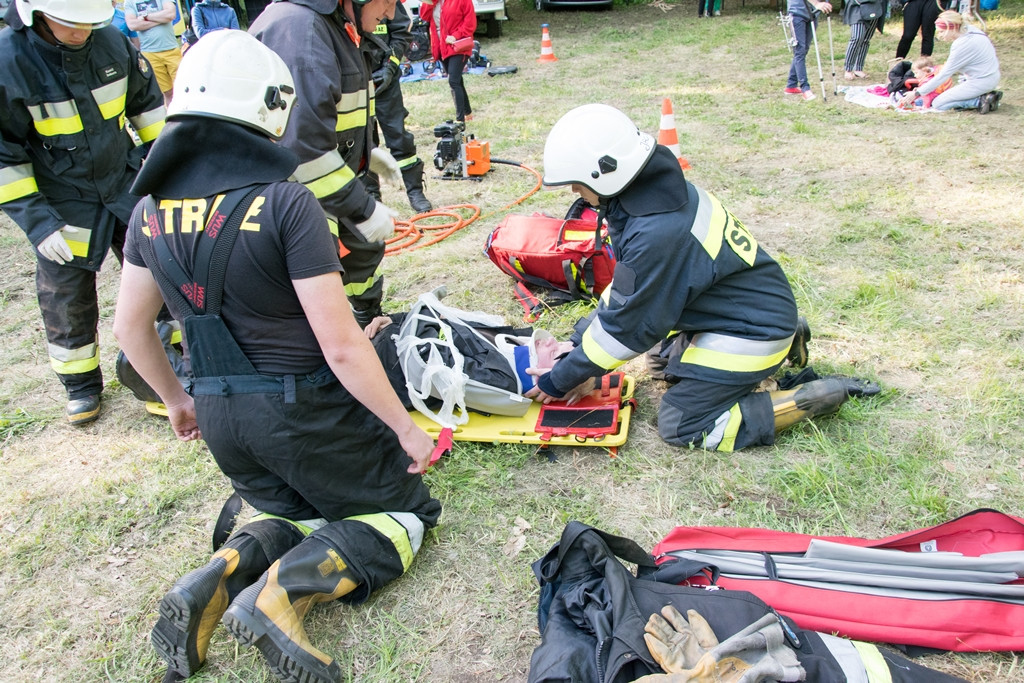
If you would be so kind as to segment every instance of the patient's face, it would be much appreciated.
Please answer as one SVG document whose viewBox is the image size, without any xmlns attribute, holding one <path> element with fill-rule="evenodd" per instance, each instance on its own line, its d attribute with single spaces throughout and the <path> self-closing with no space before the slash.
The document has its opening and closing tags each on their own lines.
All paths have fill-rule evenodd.
<svg viewBox="0 0 1024 683">
<path fill-rule="evenodd" d="M 560 342 L 553 338 L 543 338 L 537 340 L 535 344 L 537 356 L 537 369 L 549 369 L 553 367 L 558 357 L 572 350 L 573 347 L 571 342 Z"/>
</svg>

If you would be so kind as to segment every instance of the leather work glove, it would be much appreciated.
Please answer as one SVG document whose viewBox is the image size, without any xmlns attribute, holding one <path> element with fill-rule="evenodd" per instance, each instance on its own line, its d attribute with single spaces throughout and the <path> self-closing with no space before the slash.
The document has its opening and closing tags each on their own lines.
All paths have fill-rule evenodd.
<svg viewBox="0 0 1024 683">
<path fill-rule="evenodd" d="M 757 683 L 764 681 L 794 682 L 805 680 L 806 673 L 793 650 L 787 645 L 780 620 L 773 614 L 768 614 L 720 644 L 713 631 L 701 615 L 694 610 L 687 610 L 688 621 L 670 604 L 662 609 L 662 615 L 652 614 L 645 629 L 645 640 L 652 656 L 668 674 L 657 674 L 638 678 L 638 683 Z"/>
<path fill-rule="evenodd" d="M 379 93 L 387 87 L 390 83 L 388 80 L 387 71 L 387 67 L 386 65 L 372 72 L 371 77 L 375 87 L 375 91 Z"/>
<path fill-rule="evenodd" d="M 397 83 L 401 77 L 401 68 L 399 63 L 389 59 L 385 66 L 388 76 L 385 77 L 386 87 L 391 84 Z"/>
<path fill-rule="evenodd" d="M 395 232 L 394 218 L 398 215 L 395 211 L 378 201 L 371 216 L 367 219 L 355 225 L 360 234 L 369 242 L 379 242 L 391 237 Z"/>
<path fill-rule="evenodd" d="M 385 63 L 386 64 L 371 75 L 375 85 L 375 90 L 378 92 L 385 90 L 400 78 L 400 69 L 399 65 L 389 58 Z"/>
<path fill-rule="evenodd" d="M 662 615 L 652 614 L 645 627 L 644 639 L 652 656 L 667 673 L 677 672 L 694 667 L 704 654 L 719 644 L 718 640 L 713 631 L 704 619 L 694 610 L 688 610 L 689 622 L 672 606 L 662 607 Z"/>
<path fill-rule="evenodd" d="M 51 261 L 62 265 L 73 260 L 73 255 L 70 246 L 64 237 L 65 234 L 72 234 L 77 233 L 79 229 L 69 225 L 65 225 L 59 230 L 51 234 L 38 244 L 37 249 L 40 255 Z"/>
<path fill-rule="evenodd" d="M 401 188 L 403 180 L 400 167 L 392 155 L 385 148 L 377 147 L 370 151 L 369 169 L 383 180 L 397 188 Z"/>
</svg>

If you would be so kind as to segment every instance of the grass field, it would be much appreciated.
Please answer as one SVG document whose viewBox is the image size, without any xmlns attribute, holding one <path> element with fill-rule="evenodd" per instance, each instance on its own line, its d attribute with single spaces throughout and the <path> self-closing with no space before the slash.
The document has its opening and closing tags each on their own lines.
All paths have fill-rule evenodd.
<svg viewBox="0 0 1024 683">
<path fill-rule="evenodd" d="M 409 573 L 355 609 L 335 604 L 315 608 L 307 623 L 311 641 L 337 658 L 351 681 L 523 681 L 537 643 L 536 586 L 530 568 L 574 518 L 651 547 L 677 524 L 759 526 L 806 533 L 881 536 L 940 522 L 983 506 L 1024 515 L 1024 202 L 1024 99 L 1024 0 L 1007 0 L 985 19 L 1001 60 L 1005 96 L 998 113 L 911 115 L 861 108 L 834 97 L 826 42 L 822 52 L 828 102 L 822 101 L 813 56 L 808 63 L 818 100 L 806 103 L 782 94 L 790 59 L 774 9 L 728 1 L 720 18 L 697 20 L 694 3 L 619 6 L 609 13 L 539 12 L 516 2 L 501 40 L 484 42 L 482 51 L 497 65 L 518 65 L 517 75 L 466 77 L 475 115 L 469 131 L 491 143 L 492 155 L 540 169 L 545 134 L 564 111 L 592 100 L 617 105 L 652 134 L 657 132 L 662 98 L 671 97 L 690 180 L 716 194 L 784 267 L 812 328 L 811 363 L 817 370 L 872 377 L 885 389 L 878 398 L 847 403 L 836 417 L 796 427 L 771 446 L 726 455 L 668 448 L 656 435 L 659 387 L 635 361 L 626 368 L 638 378 L 639 407 L 627 443 L 614 460 L 599 448 L 557 449 L 552 463 L 529 447 L 462 443 L 425 478 L 446 509 Z M 181 444 L 113 378 L 114 343 L 110 330 L 120 269 L 111 258 L 100 276 L 102 363 L 108 378 L 102 418 L 79 430 L 65 424 L 63 392 L 51 373 L 34 292 L 34 256 L 22 232 L 3 216 L 0 220 L 0 268 L 3 345 L 0 369 L 0 681 L 159 681 L 164 669 L 148 642 L 159 599 L 178 576 L 206 561 L 214 518 L 230 489 L 203 444 Z M 572 199 L 566 191 L 535 193 L 510 210 L 505 208 L 534 187 L 533 174 L 500 164 L 480 182 L 428 181 L 427 194 L 437 205 L 476 204 L 483 218 L 435 246 L 385 258 L 388 310 L 401 310 L 421 293 L 444 283 L 452 305 L 520 318 L 509 281 L 481 253 L 487 233 L 507 212 L 563 214 Z M 428 167 L 434 150 L 433 126 L 455 114 L 447 85 L 441 81 L 404 85 L 410 125 Z M 924 663 L 974 681 L 1024 683 L 1024 662 L 1014 654 L 953 654 L 927 657 Z M 271 681 L 257 653 L 241 650 L 219 629 L 199 681 Z M 897 18 L 872 42 L 867 65 L 871 83 L 883 83 L 901 29 Z M 546 312 L 540 324 L 564 336 L 584 307 Z M 538 64 L 541 23 L 549 23 L 556 63 Z M 848 29 L 833 20 L 839 82 Z M 404 198 L 385 187 L 385 200 L 408 216 Z M 945 57 L 949 44 L 937 43 L 936 58 Z"/>
</svg>

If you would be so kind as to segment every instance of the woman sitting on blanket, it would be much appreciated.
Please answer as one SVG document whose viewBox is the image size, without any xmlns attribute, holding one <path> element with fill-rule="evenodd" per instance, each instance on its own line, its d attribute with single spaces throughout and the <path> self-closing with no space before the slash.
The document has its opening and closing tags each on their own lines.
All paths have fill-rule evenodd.
<svg viewBox="0 0 1024 683">
<path fill-rule="evenodd" d="M 917 99 L 935 91 L 947 80 L 958 74 L 963 77 L 962 81 L 936 97 L 932 103 L 932 109 L 939 111 L 954 109 L 976 109 L 982 114 L 997 110 L 1003 92 L 995 89 L 999 83 L 1000 77 L 999 63 L 992 42 L 984 32 L 975 27 L 964 24 L 962 16 L 957 11 L 949 10 L 941 13 L 936 21 L 937 39 L 946 42 L 952 42 L 948 58 L 942 70 L 943 78 L 934 78 L 920 85 L 906 94 L 899 104 L 903 109 L 913 106 Z"/>
</svg>

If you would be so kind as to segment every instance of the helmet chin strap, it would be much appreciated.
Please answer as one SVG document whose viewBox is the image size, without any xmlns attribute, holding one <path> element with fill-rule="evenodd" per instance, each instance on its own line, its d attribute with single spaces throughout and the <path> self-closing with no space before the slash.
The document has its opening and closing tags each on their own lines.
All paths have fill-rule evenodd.
<svg viewBox="0 0 1024 683">
<path fill-rule="evenodd" d="M 334 12 L 330 15 L 339 28 L 348 33 L 349 37 L 358 45 L 361 32 L 359 28 L 359 24 L 361 16 L 361 6 L 355 2 L 349 1 L 352 7 L 353 17 L 349 17 L 346 5 L 346 0 L 338 0 L 338 5 Z"/>
<path fill-rule="evenodd" d="M 349 4 L 351 5 L 354 19 L 354 23 L 357 29 L 359 28 L 362 10 L 362 4 L 353 0 L 349 0 Z M 346 0 L 338 0 L 338 8 L 341 15 L 347 20 L 350 18 L 347 16 Z"/>
</svg>

